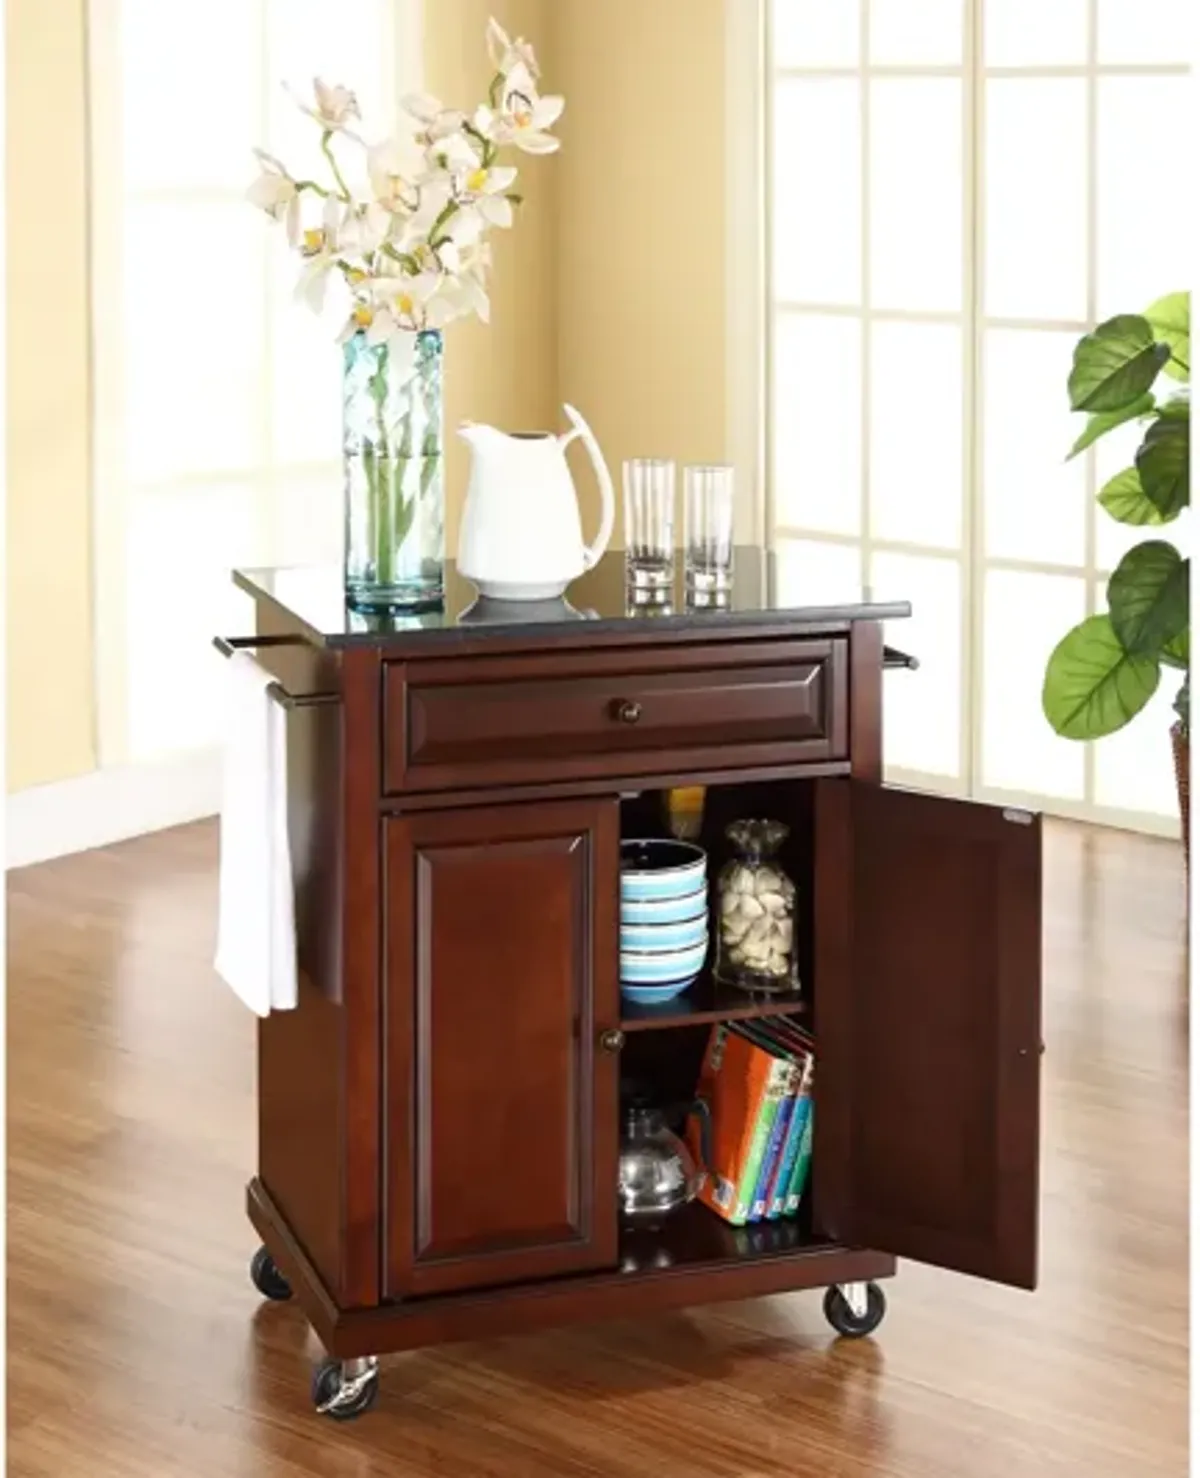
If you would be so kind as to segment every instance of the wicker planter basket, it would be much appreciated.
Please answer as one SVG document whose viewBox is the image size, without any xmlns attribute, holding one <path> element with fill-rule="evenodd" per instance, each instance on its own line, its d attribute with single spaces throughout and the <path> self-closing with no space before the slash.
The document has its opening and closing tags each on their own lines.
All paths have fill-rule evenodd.
<svg viewBox="0 0 1200 1478">
<path fill-rule="evenodd" d="M 1190 742 L 1180 723 L 1176 721 L 1171 728 L 1171 735 L 1177 790 L 1181 816 L 1185 860 L 1190 868 L 1190 823 L 1189 778 Z"/>
</svg>

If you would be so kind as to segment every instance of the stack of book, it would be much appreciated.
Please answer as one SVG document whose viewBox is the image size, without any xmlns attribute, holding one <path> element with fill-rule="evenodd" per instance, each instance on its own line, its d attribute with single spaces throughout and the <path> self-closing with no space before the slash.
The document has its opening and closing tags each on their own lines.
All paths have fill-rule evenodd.
<svg viewBox="0 0 1200 1478">
<path fill-rule="evenodd" d="M 811 1163 L 814 1044 L 811 1035 L 788 1018 L 715 1024 L 709 1038 L 695 1095 L 710 1106 L 711 1130 L 707 1171 L 698 1199 L 734 1227 L 796 1216 L 803 1196 Z M 688 1131 L 692 1152 L 704 1163 L 698 1127 L 694 1115 Z"/>
</svg>

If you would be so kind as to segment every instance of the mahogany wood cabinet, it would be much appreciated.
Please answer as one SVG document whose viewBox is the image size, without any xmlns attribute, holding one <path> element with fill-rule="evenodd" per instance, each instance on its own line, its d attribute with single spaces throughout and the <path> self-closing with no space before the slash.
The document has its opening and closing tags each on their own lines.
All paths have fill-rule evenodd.
<svg viewBox="0 0 1200 1478">
<path fill-rule="evenodd" d="M 263 1294 L 295 1298 L 331 1356 L 316 1372 L 315 1404 L 335 1417 L 354 1416 L 374 1399 L 378 1355 L 431 1344 L 797 1289 L 828 1288 L 827 1313 L 842 1333 L 867 1333 L 883 1314 L 877 1286 L 902 1256 L 1024 1287 L 1035 1285 L 1038 1205 L 1041 901 L 1040 821 L 1033 815 L 888 788 L 882 781 L 882 717 L 887 664 L 881 624 L 908 609 L 858 600 L 839 607 L 771 606 L 655 620 L 563 610 L 559 616 L 375 620 L 347 616 L 314 573 L 277 571 L 235 577 L 256 598 L 257 634 L 243 641 L 278 678 L 277 697 L 288 706 L 289 810 L 302 977 L 299 1007 L 259 1023 L 259 1158 L 247 1208 L 263 1244 L 251 1270 Z M 669 1097 L 690 1094 L 711 1021 L 803 1010 L 818 1040 L 811 1193 L 798 1219 L 733 1229 L 695 1203 L 653 1233 L 625 1234 L 617 1214 L 620 1080 L 634 1069 Z M 703 977 L 666 1009 L 623 1004 L 618 981 L 619 841 L 661 825 L 658 792 L 681 783 L 707 787 L 703 842 L 717 871 L 725 823 L 743 814 L 774 814 L 790 824 L 787 864 L 798 884 L 801 996 L 757 999 Z"/>
</svg>

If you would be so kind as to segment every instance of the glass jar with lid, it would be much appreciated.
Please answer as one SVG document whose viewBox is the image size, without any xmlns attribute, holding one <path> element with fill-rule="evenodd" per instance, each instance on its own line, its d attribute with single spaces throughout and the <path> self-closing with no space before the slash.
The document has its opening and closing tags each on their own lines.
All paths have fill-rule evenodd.
<svg viewBox="0 0 1200 1478">
<path fill-rule="evenodd" d="M 733 822 L 724 831 L 734 854 L 721 871 L 717 885 L 718 932 L 716 974 L 719 980 L 751 991 L 790 992 L 799 989 L 795 934 L 796 888 L 777 856 L 790 831 L 786 824 L 775 820 L 747 819 Z"/>
</svg>

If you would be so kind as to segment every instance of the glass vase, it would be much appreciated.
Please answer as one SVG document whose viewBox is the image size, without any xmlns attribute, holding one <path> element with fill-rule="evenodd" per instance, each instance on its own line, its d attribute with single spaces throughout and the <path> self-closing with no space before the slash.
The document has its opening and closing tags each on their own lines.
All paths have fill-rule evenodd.
<svg viewBox="0 0 1200 1478">
<path fill-rule="evenodd" d="M 444 520 L 443 340 L 440 332 L 428 331 L 371 346 L 361 331 L 346 342 L 344 351 L 343 402 L 345 502 L 345 586 L 348 605 L 367 611 L 429 609 L 443 600 L 445 543 Z"/>
</svg>

